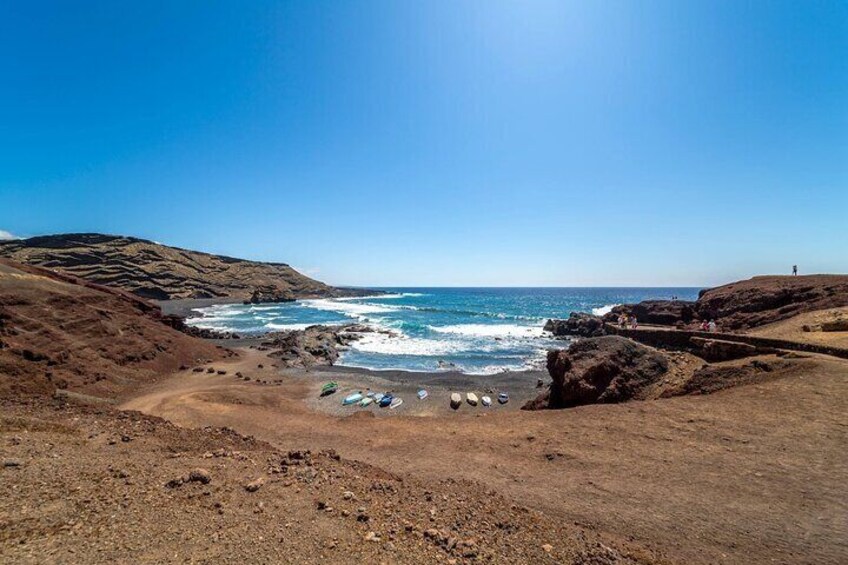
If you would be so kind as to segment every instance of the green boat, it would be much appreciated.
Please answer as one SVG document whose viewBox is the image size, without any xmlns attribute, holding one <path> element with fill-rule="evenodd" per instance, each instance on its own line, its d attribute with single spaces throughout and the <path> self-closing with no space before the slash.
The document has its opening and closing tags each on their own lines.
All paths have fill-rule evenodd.
<svg viewBox="0 0 848 565">
<path fill-rule="evenodd" d="M 322 386 L 321 393 L 321 397 L 326 396 L 335 393 L 338 389 L 338 384 L 333 381 L 327 383 Z"/>
</svg>

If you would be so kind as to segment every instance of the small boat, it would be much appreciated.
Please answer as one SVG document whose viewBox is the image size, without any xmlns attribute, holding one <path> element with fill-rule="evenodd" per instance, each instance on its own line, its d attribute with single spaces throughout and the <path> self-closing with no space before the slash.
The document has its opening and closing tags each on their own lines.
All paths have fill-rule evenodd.
<svg viewBox="0 0 848 565">
<path fill-rule="evenodd" d="M 429 394 L 426 390 L 422 389 L 418 391 L 417 396 L 419 400 L 423 400 L 427 398 Z"/>
<path fill-rule="evenodd" d="M 469 392 L 466 396 L 467 403 L 473 406 L 477 406 L 478 402 L 478 398 L 475 393 L 473 393 Z"/>
<path fill-rule="evenodd" d="M 338 384 L 335 382 L 328 382 L 322 386 L 321 392 L 321 396 L 326 396 L 335 393 L 338 389 Z"/>
<path fill-rule="evenodd" d="M 375 393 L 374 397 L 373 395 L 373 400 L 375 404 L 379 404 L 382 399 L 384 398 L 384 394 L 382 393 Z"/>
<path fill-rule="evenodd" d="M 461 395 L 458 393 L 452 393 L 450 396 L 450 405 L 453 409 L 457 409 L 461 406 L 462 400 Z"/>
<path fill-rule="evenodd" d="M 482 405 L 487 407 L 491 406 L 492 402 L 491 398 L 488 396 L 482 396 L 480 400 L 481 400 Z"/>
<path fill-rule="evenodd" d="M 510 401 L 509 400 L 509 395 L 505 392 L 500 392 L 498 396 L 498 402 L 501 404 L 505 404 Z"/>
<path fill-rule="evenodd" d="M 359 403 L 360 407 L 365 407 L 369 405 L 374 401 L 373 398 L 367 397 L 366 395 L 366 397 L 362 399 Z"/>
<path fill-rule="evenodd" d="M 359 402 L 363 399 L 363 395 L 360 393 L 355 393 L 350 395 L 349 395 L 343 399 L 342 404 L 345 405 L 349 405 L 354 404 Z"/>
<path fill-rule="evenodd" d="M 366 397 L 374 399 L 373 398 L 375 397 L 376 393 L 374 391 L 370 391 L 366 393 Z"/>
<path fill-rule="evenodd" d="M 386 407 L 390 405 L 394 399 L 393 395 L 389 394 L 387 394 L 383 396 L 383 397 L 380 401 L 379 406 L 382 407 Z"/>
<path fill-rule="evenodd" d="M 403 403 L 403 399 L 398 397 L 394 397 L 390 404 L 389 408 L 391 409 L 395 409 L 402 405 Z"/>
</svg>

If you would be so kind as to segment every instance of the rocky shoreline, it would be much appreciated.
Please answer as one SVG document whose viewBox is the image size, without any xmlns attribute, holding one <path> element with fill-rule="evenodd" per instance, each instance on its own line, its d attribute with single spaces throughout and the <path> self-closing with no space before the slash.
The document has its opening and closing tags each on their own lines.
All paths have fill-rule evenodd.
<svg viewBox="0 0 848 565">
<path fill-rule="evenodd" d="M 314 325 L 301 330 L 291 330 L 267 333 L 260 338 L 260 344 L 249 346 L 262 351 L 270 351 L 269 356 L 280 361 L 281 366 L 289 368 L 308 368 L 318 365 L 333 366 L 341 354 L 350 344 L 363 338 L 365 334 L 379 333 L 390 335 L 396 335 L 392 332 L 361 324 L 352 323 L 339 326 Z"/>
</svg>

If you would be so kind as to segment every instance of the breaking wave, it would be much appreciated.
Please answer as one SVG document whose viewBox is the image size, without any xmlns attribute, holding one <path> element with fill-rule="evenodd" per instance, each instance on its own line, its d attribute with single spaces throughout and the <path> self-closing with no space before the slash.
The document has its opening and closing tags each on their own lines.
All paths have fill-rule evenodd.
<svg viewBox="0 0 848 565">
<path fill-rule="evenodd" d="M 621 304 L 611 304 L 605 305 L 600 307 L 592 308 L 591 311 L 595 316 L 603 316 L 611 312 L 613 308 L 618 306 Z"/>
</svg>

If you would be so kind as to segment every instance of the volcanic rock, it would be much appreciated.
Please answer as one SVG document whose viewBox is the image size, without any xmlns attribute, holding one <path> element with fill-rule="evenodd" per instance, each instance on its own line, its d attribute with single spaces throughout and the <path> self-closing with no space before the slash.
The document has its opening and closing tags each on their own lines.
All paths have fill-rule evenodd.
<svg viewBox="0 0 848 565">
<path fill-rule="evenodd" d="M 680 323 L 687 324 L 696 319 L 695 303 L 690 301 L 672 300 L 649 300 L 634 304 L 629 304 L 616 306 L 604 316 L 604 321 L 611 323 L 617 323 L 619 316 L 623 314 L 629 317 L 634 315 L 639 323 L 665 325 L 674 325 Z"/>
<path fill-rule="evenodd" d="M 268 303 L 295 302 L 296 298 L 295 296 L 290 290 L 280 288 L 276 286 L 264 286 L 253 291 L 250 297 L 246 302 L 251 304 Z"/>
<path fill-rule="evenodd" d="M 601 317 L 590 314 L 578 312 L 571 312 L 567 320 L 553 319 L 549 319 L 545 325 L 544 330 L 550 332 L 556 336 L 598 337 L 606 334 L 604 327 L 604 321 Z"/>
<path fill-rule="evenodd" d="M 695 306 L 697 314 L 701 319 L 715 319 L 723 330 L 743 330 L 782 320 L 806 312 L 848 306 L 848 275 L 810 275 L 806 276 L 761 276 L 702 291 Z"/>
<path fill-rule="evenodd" d="M 668 361 L 663 355 L 652 349 L 625 338 L 614 336 L 581 339 L 566 350 L 552 350 L 548 352 L 547 367 L 552 380 L 549 390 L 538 398 L 524 406 L 525 409 L 554 408 L 565 408 L 587 404 L 620 402 L 639 397 L 641 391 L 661 378 L 668 370 Z"/>
</svg>

